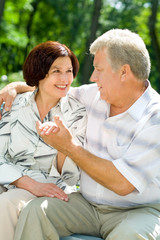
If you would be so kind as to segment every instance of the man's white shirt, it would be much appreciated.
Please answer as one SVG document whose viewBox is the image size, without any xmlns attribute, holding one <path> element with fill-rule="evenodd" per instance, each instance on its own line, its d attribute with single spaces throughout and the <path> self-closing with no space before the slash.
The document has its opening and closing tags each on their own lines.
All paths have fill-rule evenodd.
<svg viewBox="0 0 160 240">
<path fill-rule="evenodd" d="M 120 196 L 99 184 L 95 181 L 83 171 L 81 174 L 81 192 L 87 200 L 100 204 L 105 204 L 115 206 L 120 206 L 124 207 L 141 204 L 150 203 L 160 203 L 160 95 L 151 87 L 148 81 L 149 85 L 141 97 L 124 113 L 109 118 L 110 106 L 105 101 L 100 99 L 100 94 L 96 84 L 84 85 L 80 87 L 71 89 L 70 94 L 77 98 L 86 107 L 88 119 L 85 144 L 85 148 L 92 153 L 99 157 L 112 161 L 117 169 L 135 188 L 133 192 L 125 196 Z"/>
</svg>

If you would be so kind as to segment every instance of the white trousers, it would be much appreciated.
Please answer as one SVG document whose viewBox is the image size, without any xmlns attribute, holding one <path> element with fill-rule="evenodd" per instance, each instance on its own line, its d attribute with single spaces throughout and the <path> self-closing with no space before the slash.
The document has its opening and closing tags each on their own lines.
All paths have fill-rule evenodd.
<svg viewBox="0 0 160 240">
<path fill-rule="evenodd" d="M 15 189 L 11 189 L 6 192 L 4 192 L 1 194 L 0 195 L 0 239 L 3 240 L 13 240 L 14 238 L 15 227 L 21 210 L 25 206 L 27 202 L 35 198 L 36 198 L 36 196 L 27 191 L 22 189 L 17 188 Z"/>
</svg>

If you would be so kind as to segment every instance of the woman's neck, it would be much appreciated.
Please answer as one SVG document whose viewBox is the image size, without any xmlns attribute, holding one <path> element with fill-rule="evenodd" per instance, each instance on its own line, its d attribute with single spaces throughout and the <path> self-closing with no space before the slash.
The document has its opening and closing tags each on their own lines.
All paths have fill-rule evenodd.
<svg viewBox="0 0 160 240">
<path fill-rule="evenodd" d="M 59 101 L 60 100 L 56 100 L 52 98 L 49 98 L 51 97 L 44 95 L 46 94 L 42 94 L 38 91 L 35 97 L 35 99 L 39 113 L 41 120 L 42 122 L 43 120 L 50 110 L 55 106 L 56 106 Z"/>
</svg>

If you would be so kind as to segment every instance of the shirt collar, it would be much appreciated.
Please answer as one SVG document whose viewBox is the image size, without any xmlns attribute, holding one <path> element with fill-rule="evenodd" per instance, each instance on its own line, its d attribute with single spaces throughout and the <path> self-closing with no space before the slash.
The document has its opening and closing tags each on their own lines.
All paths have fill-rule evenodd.
<svg viewBox="0 0 160 240">
<path fill-rule="evenodd" d="M 68 93 L 65 97 L 61 98 L 57 105 L 59 105 L 60 109 L 62 113 L 66 113 L 65 112 L 68 108 Z"/>
<path fill-rule="evenodd" d="M 145 91 L 137 101 L 126 111 L 131 117 L 137 121 L 140 120 L 145 110 L 147 105 L 148 105 L 151 100 L 152 92 L 153 94 L 152 88 L 149 81 L 147 79 L 146 83 L 148 86 Z"/>
<path fill-rule="evenodd" d="M 141 118 L 146 108 L 146 107 L 149 103 L 151 99 L 152 92 L 152 88 L 149 81 L 147 79 L 147 82 L 148 86 L 145 91 L 142 95 L 127 111 L 127 112 L 131 117 L 137 121 Z M 62 113 L 64 113 L 67 109 L 68 104 L 66 104 L 68 101 L 68 93 L 65 97 L 61 98 L 57 105 L 55 106 L 57 107 L 59 106 Z M 33 101 L 35 104 L 35 96 L 38 90 L 38 87 L 35 91 L 30 94 L 26 96 L 25 101 L 26 105 L 29 104 L 33 104 Z M 100 96 L 98 93 L 97 98 L 100 98 Z M 138 112 L 137 110 L 138 108 Z M 52 109 L 51 110 L 52 112 Z"/>
<path fill-rule="evenodd" d="M 25 106 L 30 105 L 34 103 L 35 103 L 35 96 L 38 90 L 38 88 L 37 88 L 32 92 L 27 92 L 25 98 L 24 97 Z"/>
<path fill-rule="evenodd" d="M 35 96 L 38 90 L 38 88 L 36 88 L 33 92 L 29 92 L 25 98 L 25 102 L 27 106 L 28 104 L 30 105 L 34 103 L 35 103 Z M 67 108 L 67 104 L 66 104 L 68 101 L 68 93 L 66 96 L 60 99 L 60 100 L 55 107 L 58 107 L 59 105 L 61 112 L 65 112 L 66 108 Z"/>
</svg>

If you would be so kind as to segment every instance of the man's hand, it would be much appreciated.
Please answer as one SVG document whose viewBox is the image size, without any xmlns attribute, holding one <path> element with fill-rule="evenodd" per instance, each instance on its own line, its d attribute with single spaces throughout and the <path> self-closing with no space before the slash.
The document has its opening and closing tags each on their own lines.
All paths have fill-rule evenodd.
<svg viewBox="0 0 160 240">
<path fill-rule="evenodd" d="M 67 155 L 67 151 L 69 147 L 70 149 L 71 143 L 75 142 L 74 141 L 73 138 L 71 134 L 67 128 L 63 123 L 59 116 L 55 116 L 54 118 L 54 122 L 56 123 L 52 123 L 52 124 L 48 122 L 48 124 L 46 123 L 42 124 L 39 122 L 37 122 L 37 131 L 44 141 L 48 144 Z"/>
<path fill-rule="evenodd" d="M 27 83 L 23 82 L 13 82 L 7 85 L 1 90 L 0 91 L 0 108 L 2 104 L 5 103 L 4 106 L 4 108 L 6 111 L 9 111 L 11 108 L 13 102 L 17 94 L 17 93 L 21 93 L 29 91 L 33 91 L 35 88 L 36 87 L 31 87 L 25 84 Z M 1 116 L 3 109 L 1 110 L 0 111 L 0 118 L 1 120 Z"/>
<path fill-rule="evenodd" d="M 13 83 L 11 86 L 10 84 L 6 86 L 1 90 L 0 91 L 0 106 L 4 103 L 5 103 L 4 105 L 4 109 L 7 111 L 9 111 L 12 105 L 12 103 L 14 100 L 17 94 L 16 90 Z M 0 120 L 1 118 L 1 113 L 2 113 L 1 111 L 3 111 L 3 109 L 0 111 Z"/>
</svg>

